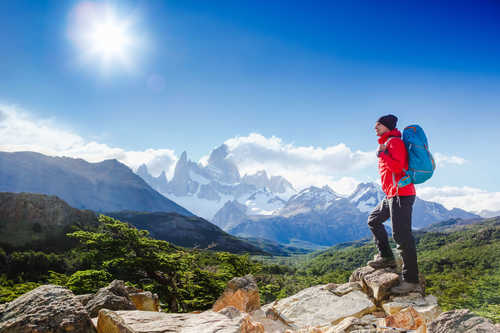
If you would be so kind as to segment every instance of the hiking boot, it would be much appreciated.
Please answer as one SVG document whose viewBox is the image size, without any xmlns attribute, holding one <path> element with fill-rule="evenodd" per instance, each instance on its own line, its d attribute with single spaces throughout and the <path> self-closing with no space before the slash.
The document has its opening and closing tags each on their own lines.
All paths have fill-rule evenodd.
<svg viewBox="0 0 500 333">
<path fill-rule="evenodd" d="M 396 262 L 394 257 L 383 257 L 379 255 L 378 254 L 375 258 L 367 263 L 368 265 L 369 266 L 375 269 L 379 269 L 383 268 L 392 267 L 392 268 L 396 267 Z"/>
<path fill-rule="evenodd" d="M 402 281 L 399 285 L 392 288 L 391 288 L 390 292 L 394 294 L 404 294 L 412 292 L 417 292 L 421 293 L 423 291 L 422 290 L 419 283 L 411 283 L 406 281 Z"/>
</svg>

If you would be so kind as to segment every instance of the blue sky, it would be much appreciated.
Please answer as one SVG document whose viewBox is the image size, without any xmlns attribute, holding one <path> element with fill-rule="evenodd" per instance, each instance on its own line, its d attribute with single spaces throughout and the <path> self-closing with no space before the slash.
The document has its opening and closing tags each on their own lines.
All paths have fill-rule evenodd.
<svg viewBox="0 0 500 333">
<path fill-rule="evenodd" d="M 0 36 L 0 103 L 21 109 L 35 122 L 50 121 L 50 125 L 90 141 L 129 151 L 169 149 L 176 156 L 186 149 L 192 159 L 197 160 L 228 139 L 257 133 L 268 139 L 275 135 L 285 145 L 326 149 L 343 143 L 353 151 L 369 152 L 377 147 L 372 124 L 381 114 L 394 113 L 400 118 L 400 127 L 415 122 L 423 126 L 429 137 L 432 151 L 449 158 L 428 185 L 432 187 L 471 187 L 490 192 L 499 191 L 500 135 L 498 130 L 500 103 L 500 3 L 492 1 L 360 1 L 142 1 L 91 2 L 51 1 L 0 1 Z M 97 58 L 82 60 L 82 50 L 69 35 L 74 19 L 73 11 L 84 3 L 115 8 L 116 18 L 131 21 L 128 31 L 135 41 L 126 51 L 131 59 L 127 67 L 117 61 L 104 68 Z M 364 180 L 377 177 L 374 164 L 334 175 L 335 180 L 346 176 Z"/>
</svg>

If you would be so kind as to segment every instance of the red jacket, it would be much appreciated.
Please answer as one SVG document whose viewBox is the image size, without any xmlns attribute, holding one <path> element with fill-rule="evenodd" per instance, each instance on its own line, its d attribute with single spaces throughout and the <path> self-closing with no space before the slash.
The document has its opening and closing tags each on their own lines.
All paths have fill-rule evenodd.
<svg viewBox="0 0 500 333">
<path fill-rule="evenodd" d="M 404 143 L 401 139 L 401 133 L 397 128 L 383 134 L 378 140 L 379 144 L 386 144 L 386 150 L 378 154 L 379 168 L 379 172 L 381 177 L 382 189 L 389 199 L 397 195 L 404 196 L 416 195 L 414 184 L 410 184 L 403 187 L 397 188 L 397 183 L 405 173 L 404 170 L 408 170 L 408 154 Z"/>
</svg>

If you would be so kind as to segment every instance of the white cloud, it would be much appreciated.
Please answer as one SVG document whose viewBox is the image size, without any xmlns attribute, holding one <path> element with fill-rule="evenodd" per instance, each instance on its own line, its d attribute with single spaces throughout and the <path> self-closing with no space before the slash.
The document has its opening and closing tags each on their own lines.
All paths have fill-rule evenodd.
<svg viewBox="0 0 500 333">
<path fill-rule="evenodd" d="M 248 136 L 231 138 L 225 142 L 229 149 L 231 158 L 237 165 L 241 174 L 251 174 L 263 169 L 271 175 L 282 175 L 300 189 L 311 185 L 322 186 L 327 184 L 340 193 L 349 193 L 348 186 L 355 186 L 358 182 L 347 175 L 351 173 L 368 167 L 375 168 L 377 162 L 374 151 L 368 152 L 354 151 L 342 143 L 324 148 L 311 146 L 297 146 L 293 144 L 284 143 L 281 139 L 274 136 L 267 138 L 257 133 L 253 133 Z"/>
<path fill-rule="evenodd" d="M 142 151 L 127 151 L 121 148 L 113 147 L 93 141 L 89 141 L 74 133 L 57 125 L 53 120 L 41 119 L 36 119 L 26 111 L 16 106 L 0 104 L 0 151 L 34 151 L 53 156 L 65 156 L 85 159 L 90 162 L 98 162 L 108 159 L 116 159 L 136 170 L 141 164 L 145 163 L 152 174 L 156 176 L 165 170 L 168 178 L 172 177 L 177 158 L 174 151 L 170 149 L 149 149 Z"/>
<path fill-rule="evenodd" d="M 457 156 L 450 156 L 440 153 L 434 153 L 433 155 L 438 166 L 451 165 L 462 165 L 467 162 L 465 159 Z"/>
<path fill-rule="evenodd" d="M 419 187 L 417 191 L 419 197 L 425 200 L 437 202 L 443 204 L 448 209 L 457 208 L 461 208 L 468 211 L 479 212 L 483 210 L 497 211 L 500 210 L 500 192 L 490 192 L 480 189 L 466 186 L 462 187 L 445 186 L 443 187 Z"/>
</svg>

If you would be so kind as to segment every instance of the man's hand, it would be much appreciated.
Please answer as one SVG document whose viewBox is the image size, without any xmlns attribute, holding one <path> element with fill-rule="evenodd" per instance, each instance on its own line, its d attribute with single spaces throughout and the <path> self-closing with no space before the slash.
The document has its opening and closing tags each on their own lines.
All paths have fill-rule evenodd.
<svg viewBox="0 0 500 333">
<path fill-rule="evenodd" d="M 376 154 L 378 158 L 380 155 L 380 154 L 386 150 L 386 146 L 383 144 L 379 144 L 379 146 Z"/>
</svg>

